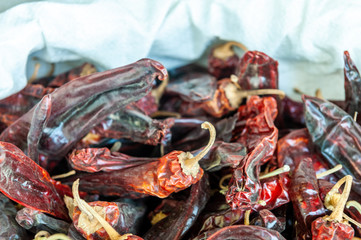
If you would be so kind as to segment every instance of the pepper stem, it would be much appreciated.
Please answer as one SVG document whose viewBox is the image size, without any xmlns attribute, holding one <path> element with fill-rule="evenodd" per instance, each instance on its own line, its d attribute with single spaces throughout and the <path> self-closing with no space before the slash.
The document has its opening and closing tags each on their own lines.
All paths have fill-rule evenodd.
<svg viewBox="0 0 361 240">
<path fill-rule="evenodd" d="M 239 97 L 242 99 L 249 97 L 247 96 L 260 95 L 279 95 L 279 96 L 282 100 L 286 95 L 284 91 L 277 89 L 257 89 L 253 90 L 240 90 L 239 93 Z"/>
<path fill-rule="evenodd" d="M 316 175 L 317 179 L 319 179 L 323 177 L 327 176 L 338 171 L 342 169 L 342 165 L 340 164 L 336 165 L 335 167 L 328 170 L 324 172 L 320 173 Z"/>
<path fill-rule="evenodd" d="M 72 170 L 68 172 L 63 174 L 56 175 L 51 177 L 53 179 L 59 179 L 68 177 L 76 174 L 76 171 L 74 170 Z"/>
<path fill-rule="evenodd" d="M 357 227 L 361 228 L 361 224 L 356 221 L 347 215 L 345 214 L 343 214 L 343 218 L 357 226 Z"/>
<path fill-rule="evenodd" d="M 244 225 L 250 225 L 250 216 L 251 210 L 247 210 L 245 211 L 244 220 Z"/>
<path fill-rule="evenodd" d="M 291 171 L 290 170 L 290 169 L 289 165 L 284 165 L 284 166 L 273 171 L 263 175 L 259 177 L 259 181 L 260 180 L 271 177 L 287 172 Z"/>
<path fill-rule="evenodd" d="M 187 152 L 188 153 L 182 152 L 182 153 L 178 155 L 178 159 L 183 171 L 186 175 L 191 175 L 195 178 L 199 171 L 199 166 L 198 162 L 208 153 L 215 141 L 216 135 L 216 131 L 213 125 L 210 123 L 206 121 L 201 124 L 202 129 L 208 129 L 210 133 L 210 138 L 208 143 L 205 147 L 197 156 L 193 156 L 191 153 Z"/>
<path fill-rule="evenodd" d="M 154 98 L 155 98 L 156 102 L 156 103 L 160 103 L 159 102 L 161 98 L 162 97 L 167 85 L 168 85 L 169 79 L 169 75 L 168 77 L 164 79 L 158 87 L 154 89 L 152 89 L 151 93 Z"/>
<path fill-rule="evenodd" d="M 123 237 L 102 217 L 86 202 L 80 198 L 78 190 L 79 184 L 79 179 L 77 179 L 73 184 L 73 189 L 74 201 L 76 201 L 81 211 L 84 211 L 85 208 L 85 212 L 89 215 L 89 214 L 93 217 L 100 223 L 105 230 L 109 236 L 110 240 L 117 240 L 124 239 L 124 235 Z"/>
<path fill-rule="evenodd" d="M 71 240 L 71 238 L 64 234 L 60 233 L 57 233 L 52 235 L 51 236 L 49 232 L 43 230 L 41 231 L 40 231 L 34 236 L 34 240 Z"/>
<path fill-rule="evenodd" d="M 358 113 L 359 112 L 355 111 L 353 120 L 356 122 L 357 120 Z"/>
<path fill-rule="evenodd" d="M 347 175 L 338 181 L 327 194 L 325 198 L 325 202 L 330 202 L 333 195 L 338 194 L 338 190 L 345 182 L 345 186 L 341 196 L 340 196 L 336 206 L 335 206 L 331 215 L 325 217 L 326 220 L 331 221 L 335 220 L 339 222 L 342 222 L 343 214 L 344 209 L 351 190 L 352 183 L 352 179 L 353 179 L 351 175 Z"/>
<path fill-rule="evenodd" d="M 234 46 L 236 46 L 243 50 L 245 52 L 249 51 L 248 50 L 246 46 L 238 42 L 234 41 L 230 41 L 214 48 L 213 52 L 213 56 L 220 59 L 224 60 L 235 55 L 235 53 L 232 48 Z"/>
<path fill-rule="evenodd" d="M 29 78 L 28 83 L 32 83 L 35 79 L 36 80 L 39 70 L 41 66 L 42 65 L 38 62 L 37 62 L 34 67 L 34 71 L 31 77 Z"/>
</svg>

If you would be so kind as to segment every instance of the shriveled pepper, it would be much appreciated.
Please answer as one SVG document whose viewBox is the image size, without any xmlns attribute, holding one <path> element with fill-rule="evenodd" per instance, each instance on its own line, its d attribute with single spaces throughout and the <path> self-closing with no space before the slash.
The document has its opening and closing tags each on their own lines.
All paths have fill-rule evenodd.
<svg viewBox="0 0 361 240">
<path fill-rule="evenodd" d="M 361 112 L 361 79 L 360 74 L 357 68 L 352 60 L 348 51 L 344 51 L 344 76 L 345 98 L 346 104 L 345 108 L 346 112 L 352 116 L 354 116 L 355 112 Z"/>
<path fill-rule="evenodd" d="M 146 195 L 151 195 L 164 198 L 170 195 L 171 193 L 180 191 L 199 181 L 203 175 L 203 171 L 199 166 L 198 161 L 209 151 L 215 140 L 215 128 L 208 122 L 204 122 L 201 127 L 210 130 L 210 139 L 208 145 L 195 157 L 189 152 L 174 151 L 165 155 L 158 160 L 131 168 L 108 172 L 100 172 L 89 174 L 79 174 L 65 181 L 70 181 L 74 178 L 80 178 L 81 185 L 81 189 L 87 192 L 98 193 L 103 195 L 128 196 L 135 198 Z M 98 185 L 100 181 L 104 185 Z"/>
<path fill-rule="evenodd" d="M 226 195 L 226 199 L 232 209 L 241 208 L 245 210 L 251 209 L 254 206 L 259 204 L 262 188 L 259 178 L 260 169 L 261 165 L 265 164 L 272 158 L 276 145 L 278 134 L 278 129 L 275 127 L 273 122 L 277 114 L 277 107 L 275 99 L 270 97 L 261 98 L 257 96 L 253 96 L 248 100 L 247 105 L 240 107 L 238 111 L 240 113 L 239 118 L 239 122 L 234 131 L 234 139 L 247 147 L 248 154 L 246 160 L 235 169 L 229 185 L 229 189 Z"/>
<path fill-rule="evenodd" d="M 304 95 L 303 98 L 305 109 L 305 118 L 307 127 L 312 139 L 313 143 L 319 147 L 323 156 L 327 159 L 327 163 L 330 168 L 340 163 L 343 167 L 342 170 L 335 173 L 340 178 L 346 175 L 354 176 L 353 185 L 355 192 L 361 192 L 361 158 L 359 157 L 361 154 L 361 128 L 353 119 L 350 115 L 329 101 Z"/>
<path fill-rule="evenodd" d="M 53 184 L 54 180 L 50 178 L 48 172 L 42 168 L 29 158 L 18 148 L 12 144 L 4 142 L 0 142 L 0 191 L 4 193 L 9 198 L 18 203 L 27 207 L 41 211 L 62 219 L 68 220 L 69 218 L 65 207 L 65 203 Z"/>
<path fill-rule="evenodd" d="M 338 182 L 331 190 L 326 197 L 325 201 L 329 201 L 327 198 L 331 198 L 333 194 L 338 192 L 340 186 L 345 182 L 345 187 L 341 196 L 339 197 L 337 205 L 332 209 L 333 211 L 330 216 L 320 217 L 312 222 L 312 239 L 315 240 L 319 239 L 326 240 L 335 240 L 339 239 L 346 240 L 351 240 L 354 236 L 354 230 L 343 218 L 343 213 L 349 194 L 351 190 L 352 182 L 352 176 L 347 175 Z"/>
<path fill-rule="evenodd" d="M 150 91 L 154 80 L 158 78 L 161 80 L 167 78 L 167 71 L 161 64 L 153 60 L 147 59 L 142 59 L 132 64 L 115 69 L 78 78 L 62 86 L 50 94 L 52 103 L 50 115 L 42 129 L 43 129 L 41 137 L 36 149 L 43 156 L 44 160 L 41 165 L 48 169 L 54 168 L 57 164 L 79 140 L 83 137 L 97 124 L 110 114 L 124 107 L 130 103 L 138 100 Z M 0 140 L 10 142 L 14 144 L 23 150 L 27 150 L 27 137 L 29 132 L 32 127 L 31 122 L 34 117 L 34 108 L 33 108 L 5 130 L 0 136 Z"/>
</svg>

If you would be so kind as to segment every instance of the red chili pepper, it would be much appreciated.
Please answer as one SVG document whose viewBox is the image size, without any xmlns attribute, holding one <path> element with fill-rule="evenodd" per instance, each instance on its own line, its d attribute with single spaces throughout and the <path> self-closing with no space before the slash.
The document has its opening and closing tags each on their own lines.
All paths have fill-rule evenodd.
<svg viewBox="0 0 361 240">
<path fill-rule="evenodd" d="M 322 202 L 319 196 L 318 184 L 315 173 L 312 166 L 312 161 L 310 158 L 306 158 L 301 161 L 300 160 L 298 164 L 295 168 L 292 175 L 291 182 L 290 190 L 289 191 L 293 206 L 294 212 L 295 217 L 297 222 L 296 229 L 296 234 L 299 239 L 311 238 L 311 224 L 313 220 L 321 216 L 325 215 L 325 210 Z"/>
<path fill-rule="evenodd" d="M 282 232 L 284 231 L 286 226 L 286 222 L 284 221 L 281 222 L 272 212 L 266 209 L 264 209 L 259 211 L 259 216 L 256 217 L 251 220 L 250 225 L 254 225 L 263 227 L 269 229 L 274 230 L 281 233 Z"/>
<path fill-rule="evenodd" d="M 27 207 L 41 211 L 62 219 L 68 220 L 69 219 L 64 201 L 57 191 L 47 171 L 42 168 L 29 158 L 19 149 L 15 146 L 9 143 L 4 142 L 0 142 L 1 159 L 0 160 L 0 191 L 2 192 L 8 197 L 14 201 Z"/>
<path fill-rule="evenodd" d="M 242 89 L 250 90 L 253 89 L 278 89 L 278 62 L 273 59 L 264 53 L 256 51 L 249 51 L 244 54 L 239 63 L 236 70 L 236 74 L 238 77 L 238 83 Z"/>
<path fill-rule="evenodd" d="M 247 51 L 247 48 L 243 44 L 233 41 L 231 41 L 217 46 L 212 49 L 210 54 L 208 58 L 208 69 L 210 73 L 218 79 L 230 77 L 230 75 L 235 73 L 236 68 L 239 61 L 238 55 L 233 51 L 232 47 L 237 47 L 243 50 L 243 51 Z"/>
<path fill-rule="evenodd" d="M 246 210 L 251 208 L 256 205 L 260 204 L 259 200 L 261 196 L 262 186 L 258 178 L 260 170 L 260 166 L 271 160 L 275 149 L 278 135 L 278 129 L 275 127 L 273 122 L 277 114 L 277 107 L 275 99 L 270 97 L 261 98 L 257 96 L 253 96 L 248 101 L 246 106 L 241 106 L 238 111 L 239 113 L 239 120 L 234 132 L 234 138 L 239 142 L 243 144 L 247 147 L 248 153 L 246 160 L 235 170 L 231 179 L 229 189 L 226 195 L 226 199 L 232 209 L 242 208 Z"/>
<path fill-rule="evenodd" d="M 50 162 L 44 161 L 43 166 L 50 169 L 54 168 L 61 159 L 71 150 L 73 146 L 97 124 L 110 114 L 124 107 L 130 103 L 138 100 L 150 91 L 154 80 L 159 77 L 161 80 L 167 78 L 167 71 L 161 64 L 153 60 L 147 59 L 142 59 L 132 64 L 115 69 L 78 78 L 62 86 L 50 94 L 52 102 L 51 112 L 43 131 L 37 149 L 44 157 L 49 159 Z M 33 108 L 0 134 L 0 139 L 14 144 L 24 150 L 27 149 L 27 137 L 30 129 L 34 127 L 31 123 L 35 113 Z"/>
<path fill-rule="evenodd" d="M 210 139 L 208 145 L 195 157 L 189 152 L 174 151 L 163 156 L 157 161 L 150 162 L 136 167 L 109 172 L 101 172 L 90 174 L 79 174 L 74 178 L 80 178 L 82 189 L 87 192 L 98 193 L 104 195 L 129 196 L 136 198 L 143 195 L 152 195 L 164 198 L 170 195 L 171 193 L 180 191 L 199 181 L 203 175 L 203 171 L 199 166 L 198 161 L 208 152 L 215 140 L 215 129 L 209 122 L 203 122 L 202 127 L 210 130 Z M 104 185 L 98 185 L 100 181 Z M 71 177 L 70 180 L 75 177 Z"/>
<path fill-rule="evenodd" d="M 354 236 L 354 229 L 343 220 L 343 213 L 349 194 L 351 190 L 352 182 L 352 177 L 349 175 L 343 178 L 334 186 L 326 197 L 325 201 L 327 201 L 327 197 L 332 197 L 333 193 L 338 193 L 339 187 L 345 182 L 345 187 L 342 194 L 338 200 L 337 205 L 333 208 L 333 212 L 330 216 L 320 217 L 313 221 L 312 226 L 312 239 L 315 240 L 321 239 L 324 240 L 351 240 Z"/>
</svg>

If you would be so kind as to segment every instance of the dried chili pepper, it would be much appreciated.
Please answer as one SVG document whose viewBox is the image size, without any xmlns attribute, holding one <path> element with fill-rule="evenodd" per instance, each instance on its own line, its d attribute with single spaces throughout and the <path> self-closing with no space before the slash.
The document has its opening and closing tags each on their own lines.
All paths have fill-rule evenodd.
<svg viewBox="0 0 361 240">
<path fill-rule="evenodd" d="M 272 212 L 266 209 L 264 209 L 259 211 L 259 217 L 258 215 L 255 219 L 254 217 L 250 223 L 252 225 L 260 226 L 265 228 L 274 230 L 281 233 L 282 232 L 284 231 L 286 226 L 286 222 L 285 221 L 281 222 Z"/>
<path fill-rule="evenodd" d="M 249 51 L 244 54 L 239 63 L 236 70 L 236 74 L 238 77 L 238 83 L 241 88 L 246 90 L 255 89 L 264 89 L 268 88 L 273 89 L 278 89 L 278 62 L 273 59 L 264 53 L 257 51 Z"/>
<path fill-rule="evenodd" d="M 313 221 L 312 226 L 312 239 L 316 240 L 317 239 L 327 240 L 330 239 L 338 239 L 351 240 L 354 236 L 354 230 L 343 218 L 343 214 L 344 208 L 346 204 L 348 196 L 351 190 L 352 182 L 352 176 L 347 175 L 338 182 L 331 190 L 327 195 L 325 200 L 325 202 L 329 200 L 327 198 L 331 198 L 334 193 L 338 193 L 339 187 L 345 182 L 345 187 L 341 196 L 339 197 L 337 205 L 333 208 L 333 212 L 330 216 L 320 217 Z"/>
<path fill-rule="evenodd" d="M 170 139 L 170 129 L 174 123 L 174 119 L 170 118 L 163 120 L 157 120 L 153 119 L 137 110 L 131 109 L 126 109 L 123 111 L 119 111 L 115 113 L 111 114 L 104 120 L 99 124 L 92 129 L 90 133 L 98 135 L 99 142 L 103 138 L 112 138 L 117 139 L 124 138 L 129 139 L 135 142 L 139 142 L 145 144 L 156 145 L 161 143 L 164 144 Z"/>
<path fill-rule="evenodd" d="M 231 179 L 229 189 L 226 195 L 226 199 L 232 209 L 241 208 L 247 210 L 259 204 L 262 188 L 258 178 L 260 170 L 260 166 L 271 160 L 275 148 L 278 135 L 278 129 L 274 126 L 273 122 L 277 114 L 277 108 L 275 99 L 271 97 L 259 98 L 261 97 L 254 96 L 249 99 L 246 106 L 241 106 L 238 111 L 239 113 L 239 122 L 234 131 L 234 138 L 239 142 L 246 146 L 248 152 L 246 160 L 235 170 Z"/>
<path fill-rule="evenodd" d="M 15 220 L 16 212 L 16 208 L 8 198 L 2 194 L 0 194 L 0 239 L 11 239 L 16 240 L 27 239 L 25 230 L 18 225 Z"/>
<path fill-rule="evenodd" d="M 239 61 L 239 58 L 232 48 L 233 47 L 237 47 L 241 49 L 246 52 L 247 48 L 242 44 L 234 41 L 230 41 L 223 44 L 217 46 L 212 49 L 208 58 L 208 71 L 214 76 L 218 79 L 229 77 L 230 75 L 235 73 L 236 68 Z"/>
<path fill-rule="evenodd" d="M 157 161 L 153 161 L 136 167 L 109 172 L 101 172 L 90 174 L 77 174 L 75 178 L 80 178 L 83 190 L 87 192 L 98 193 L 104 195 L 129 196 L 135 198 L 146 195 L 152 195 L 164 198 L 170 195 L 171 193 L 180 191 L 199 181 L 203 174 L 203 170 L 199 166 L 198 161 L 209 151 L 215 140 L 215 129 L 210 123 L 204 122 L 201 127 L 210 130 L 210 139 L 208 145 L 195 158 L 190 152 L 173 151 L 163 156 Z M 100 186 L 96 183 L 102 182 L 104 185 Z M 74 177 L 72 177 L 66 181 L 71 181 Z"/>
<path fill-rule="evenodd" d="M 345 107 L 346 112 L 352 116 L 354 116 L 355 112 L 361 112 L 361 83 L 360 85 L 361 79 L 360 74 L 357 68 L 351 58 L 347 50 L 344 53 L 344 64 L 345 62 L 344 71 L 344 77 L 345 81 L 344 83 L 345 91 L 346 109 Z"/>
<path fill-rule="evenodd" d="M 327 159 L 327 164 L 331 167 L 340 164 L 344 167 L 335 174 L 340 178 L 346 175 L 350 175 L 354 177 L 353 183 L 354 183 L 353 187 L 357 193 L 361 190 L 361 160 L 359 157 L 361 154 L 361 127 L 355 122 L 351 116 L 335 105 L 325 100 L 303 95 L 303 99 L 305 107 L 305 118 L 307 127 L 312 139 L 313 143 L 319 147 L 323 156 Z"/>
<path fill-rule="evenodd" d="M 16 221 L 19 225 L 25 229 L 35 233 L 41 230 L 44 230 L 48 232 L 53 234 L 56 233 L 67 233 L 70 225 L 69 223 L 59 219 L 54 218 L 39 211 L 34 209 L 28 208 L 25 207 L 17 212 L 16 215 Z"/>
<path fill-rule="evenodd" d="M 310 158 L 306 158 L 301 161 L 299 161 L 294 170 L 291 180 L 291 184 L 289 192 L 292 201 L 294 212 L 297 223 L 296 228 L 296 234 L 299 239 L 306 239 L 311 237 L 311 224 L 313 220 L 321 216 L 325 215 L 325 210 L 322 202 L 319 196 L 319 192 L 318 187 L 316 176 L 312 166 L 312 161 Z"/>
<path fill-rule="evenodd" d="M 257 226 L 249 225 L 236 225 L 232 226 L 226 227 L 219 229 L 215 229 L 208 232 L 203 233 L 192 240 L 211 240 L 232 239 L 241 239 L 245 236 L 247 239 L 262 240 L 283 240 L 285 239 L 279 232 L 265 228 Z"/>
<path fill-rule="evenodd" d="M 50 94 L 52 101 L 51 113 L 46 125 L 43 127 L 44 131 L 37 147 L 38 151 L 46 158 L 55 161 L 52 163 L 44 161 L 43 166 L 48 168 L 53 168 L 62 157 L 85 135 L 90 131 L 93 126 L 102 121 L 105 117 L 130 103 L 138 100 L 149 92 L 155 78 L 163 79 L 167 77 L 167 72 L 161 64 L 153 60 L 148 59 L 144 59 L 129 65 L 101 73 L 95 73 L 89 76 L 81 77 L 69 82 Z M 27 149 L 27 136 L 29 131 L 32 126 L 30 124 L 34 114 L 34 108 L 5 130 L 0 136 L 1 140 L 13 143 L 22 149 Z"/>
<path fill-rule="evenodd" d="M 62 219 L 69 220 L 68 215 L 63 200 L 57 191 L 55 186 L 47 171 L 42 168 L 29 158 L 19 149 L 15 146 L 9 143 L 4 142 L 0 142 L 0 180 L 0 191 L 4 193 L 9 198 L 27 207 L 41 211 Z"/>
<path fill-rule="evenodd" d="M 171 240 L 180 239 L 184 236 L 197 219 L 198 216 L 205 206 L 210 196 L 210 189 L 207 174 L 202 179 L 192 186 L 189 196 L 185 203 L 176 209 L 175 209 L 165 218 L 157 223 L 144 235 L 143 239 L 167 239 Z"/>
</svg>

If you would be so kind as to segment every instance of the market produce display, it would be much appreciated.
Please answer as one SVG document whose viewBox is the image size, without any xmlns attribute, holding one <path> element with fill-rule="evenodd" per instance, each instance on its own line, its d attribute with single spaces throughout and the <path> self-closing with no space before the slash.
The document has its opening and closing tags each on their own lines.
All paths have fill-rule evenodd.
<svg viewBox="0 0 361 240">
<path fill-rule="evenodd" d="M 359 239 L 361 235 L 361 120 L 357 116 L 361 103 L 360 93 L 361 85 L 360 75 L 348 52 L 344 52 L 345 68 L 345 101 L 325 100 L 319 90 L 314 96 L 302 95 L 302 102 L 297 102 L 287 97 L 278 87 L 278 62 L 263 52 L 251 51 L 238 42 L 227 42 L 211 48 L 207 68 L 193 64 L 167 71 L 161 63 L 150 59 L 142 59 L 132 64 L 103 72 L 97 72 L 93 65 L 86 63 L 58 76 L 36 77 L 36 71 L 23 90 L 0 101 L 0 209 L 0 239 L 74 239 L 113 240 L 158 239 L 209 239 L 214 240 L 235 239 Z M 242 55 L 235 48 L 243 50 Z"/>
</svg>

